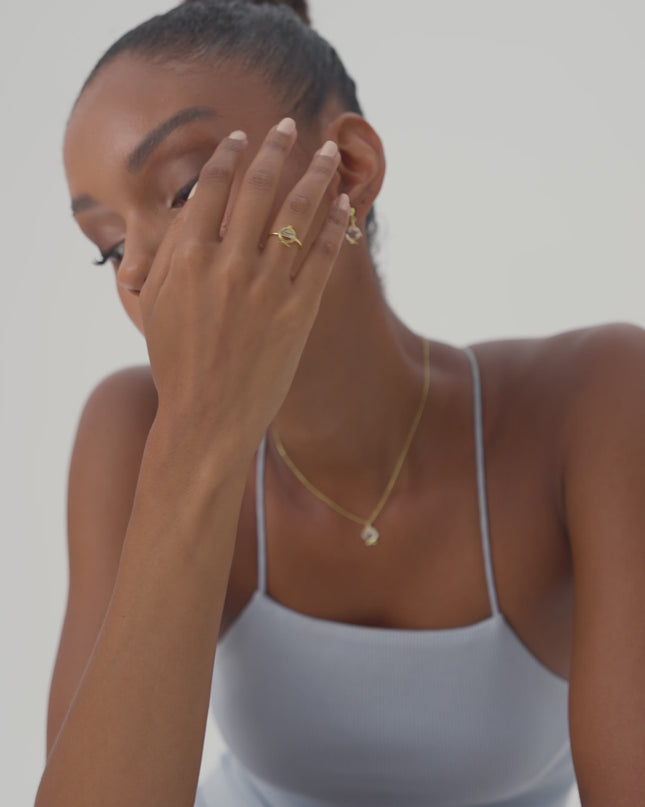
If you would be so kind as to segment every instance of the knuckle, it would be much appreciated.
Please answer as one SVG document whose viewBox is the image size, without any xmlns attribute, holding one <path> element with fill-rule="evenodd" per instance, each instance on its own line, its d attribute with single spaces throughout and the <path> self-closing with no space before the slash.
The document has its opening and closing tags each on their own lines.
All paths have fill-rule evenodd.
<svg viewBox="0 0 645 807">
<path fill-rule="evenodd" d="M 290 198 L 288 206 L 290 212 L 299 215 L 307 215 L 310 211 L 312 207 L 312 201 L 308 195 L 301 193 L 296 193 Z"/>
<path fill-rule="evenodd" d="M 336 163 L 327 158 L 323 158 L 321 159 L 315 160 L 311 167 L 311 170 L 314 175 L 321 176 L 327 179 L 334 175 L 336 168 Z"/>
<path fill-rule="evenodd" d="M 285 134 L 275 131 L 266 141 L 265 146 L 268 150 L 279 154 L 284 155 L 288 152 L 290 145 L 290 138 Z"/>
<path fill-rule="evenodd" d="M 180 242 L 177 246 L 174 255 L 174 263 L 177 263 L 186 268 L 193 269 L 201 268 L 205 265 L 209 265 L 212 259 L 212 247 L 205 242 L 197 239 L 191 239 Z"/>
<path fill-rule="evenodd" d="M 201 182 L 203 181 L 213 185 L 228 185 L 232 181 L 233 175 L 233 171 L 230 165 L 217 162 L 207 163 L 202 170 L 199 180 Z"/>
<path fill-rule="evenodd" d="M 273 189 L 275 182 L 275 173 L 267 167 L 257 167 L 248 174 L 247 181 L 251 188 L 260 191 L 268 191 Z"/>
<path fill-rule="evenodd" d="M 330 225 L 336 228 L 341 228 L 345 229 L 347 226 L 347 215 L 343 212 L 337 208 L 332 208 L 328 216 L 327 220 Z"/>
<path fill-rule="evenodd" d="M 329 236 L 321 236 L 317 245 L 317 252 L 326 259 L 333 259 L 337 255 L 339 247 L 339 243 L 337 239 L 334 239 Z"/>
</svg>

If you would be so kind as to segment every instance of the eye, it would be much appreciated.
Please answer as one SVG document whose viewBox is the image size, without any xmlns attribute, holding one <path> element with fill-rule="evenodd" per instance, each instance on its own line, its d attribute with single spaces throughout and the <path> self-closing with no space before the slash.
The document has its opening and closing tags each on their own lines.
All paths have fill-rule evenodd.
<svg viewBox="0 0 645 807">
<path fill-rule="evenodd" d="M 101 253 L 101 258 L 94 260 L 94 264 L 98 266 L 106 264 L 110 260 L 117 269 L 123 257 L 125 242 L 122 241 L 107 251 Z"/>
<path fill-rule="evenodd" d="M 174 209 L 183 207 L 192 189 L 198 180 L 198 176 L 196 176 L 188 183 L 178 191 L 172 202 L 171 207 Z"/>
<path fill-rule="evenodd" d="M 101 258 L 93 261 L 96 266 L 104 265 L 110 260 L 117 269 L 123 257 L 125 244 L 123 240 L 110 249 L 101 253 Z M 198 176 L 196 176 L 179 190 L 173 199 L 171 205 L 172 210 L 180 208 L 185 204 L 192 189 L 198 180 Z"/>
</svg>

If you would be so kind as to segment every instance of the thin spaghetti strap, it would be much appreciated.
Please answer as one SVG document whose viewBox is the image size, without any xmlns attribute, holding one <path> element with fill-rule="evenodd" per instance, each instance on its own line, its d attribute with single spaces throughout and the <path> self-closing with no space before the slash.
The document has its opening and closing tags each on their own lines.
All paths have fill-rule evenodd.
<svg viewBox="0 0 645 807">
<path fill-rule="evenodd" d="M 490 606 L 493 615 L 499 614 L 499 607 L 494 578 L 490 541 L 486 489 L 482 404 L 481 383 L 480 374 L 477 359 L 471 348 L 467 347 L 463 349 L 470 361 L 473 381 L 473 404 L 476 462 L 480 529 L 485 568 L 486 579 Z"/>
<path fill-rule="evenodd" d="M 257 585 L 259 591 L 266 594 L 266 537 L 265 514 L 264 485 L 266 450 L 266 446 L 267 438 L 266 433 L 258 449 L 256 460 L 256 523 L 257 545 L 257 566 L 258 570 Z"/>
</svg>

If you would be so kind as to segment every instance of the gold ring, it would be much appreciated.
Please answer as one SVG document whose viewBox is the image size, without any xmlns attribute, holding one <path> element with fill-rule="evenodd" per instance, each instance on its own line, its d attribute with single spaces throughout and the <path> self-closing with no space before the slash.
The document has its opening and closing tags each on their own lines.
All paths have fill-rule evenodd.
<svg viewBox="0 0 645 807">
<path fill-rule="evenodd" d="M 290 247 L 296 243 L 301 250 L 303 247 L 302 243 L 298 238 L 295 230 L 292 225 L 288 225 L 275 232 L 269 233 L 270 236 L 273 235 L 277 236 L 280 242 L 283 246 Z"/>
</svg>

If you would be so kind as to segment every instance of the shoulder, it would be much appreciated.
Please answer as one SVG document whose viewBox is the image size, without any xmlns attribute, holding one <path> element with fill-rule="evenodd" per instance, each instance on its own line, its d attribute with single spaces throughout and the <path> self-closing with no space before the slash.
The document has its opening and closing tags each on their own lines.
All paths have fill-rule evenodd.
<svg viewBox="0 0 645 807">
<path fill-rule="evenodd" d="M 622 324 L 590 329 L 568 338 L 565 353 L 569 376 L 566 381 L 565 444 L 562 483 L 564 493 L 566 530 L 572 558 L 575 610 L 570 698 L 570 722 L 574 760 L 581 793 L 595 803 L 641 803 L 643 792 L 640 770 L 644 733 L 645 699 L 641 696 L 645 649 L 642 629 L 644 614 L 642 593 L 645 582 L 645 430 L 642 425 L 645 408 L 645 330 Z"/>
<path fill-rule="evenodd" d="M 570 332 L 546 341 L 544 348 L 546 362 L 553 369 L 546 377 L 552 396 L 557 399 L 561 407 L 564 447 L 569 462 L 581 451 L 586 454 L 589 450 L 589 443 L 596 434 L 596 453 L 610 445 L 623 441 L 631 428 L 640 427 L 645 399 L 645 330 L 635 325 L 624 323 L 613 323 L 606 325 Z"/>
<path fill-rule="evenodd" d="M 570 346 L 569 373 L 566 383 L 566 405 L 563 416 L 564 459 L 563 474 L 570 534 L 575 544 L 575 534 L 586 536 L 595 531 L 606 516 L 611 520 L 604 525 L 606 535 L 614 533 L 626 519 L 634 521 L 638 513 L 639 529 L 642 529 L 642 490 L 645 483 L 645 430 L 642 425 L 645 408 L 645 331 L 639 327 L 625 324 L 614 324 L 581 332 Z"/>
<path fill-rule="evenodd" d="M 142 365 L 123 368 L 110 374 L 97 383 L 84 403 L 77 430 L 75 445 L 75 452 L 87 448 L 94 451 L 99 448 L 103 450 L 103 457 L 119 451 L 137 450 L 137 446 L 144 442 L 156 414 L 157 406 L 157 396 L 149 367 Z"/>
<path fill-rule="evenodd" d="M 563 333 L 548 338 L 484 343 L 476 348 L 482 359 L 484 390 L 488 379 L 492 435 L 502 436 L 513 450 L 546 455 L 561 505 L 560 510 L 571 541 L 587 548 L 589 534 L 596 531 L 601 520 L 598 509 L 602 508 L 605 535 L 612 533 L 621 521 L 639 512 L 645 478 L 645 430 L 642 425 L 645 408 L 645 330 L 635 325 L 615 323 Z"/>
<path fill-rule="evenodd" d="M 610 379 L 619 382 L 621 386 L 629 382 L 635 372 L 642 371 L 645 360 L 645 330 L 638 326 L 626 323 L 613 323 L 564 333 L 544 341 L 543 349 L 545 356 L 561 373 L 560 381 L 575 398 L 585 397 L 593 388 L 598 392 L 602 384 Z"/>
<path fill-rule="evenodd" d="M 71 541 L 80 536 L 87 541 L 90 534 L 97 534 L 91 528 L 91 522 L 116 524 L 116 534 L 121 535 L 128 518 L 145 443 L 157 410 L 157 396 L 149 368 L 145 366 L 134 366 L 119 370 L 102 379 L 89 394 L 80 417 L 70 461 L 68 496 L 69 531 Z"/>
<path fill-rule="evenodd" d="M 487 456 L 505 468 L 519 468 L 536 484 L 544 480 L 562 525 L 570 524 L 576 504 L 587 511 L 592 495 L 590 490 L 606 484 L 608 475 L 628 450 L 634 453 L 634 463 L 639 464 L 639 452 L 645 460 L 645 430 L 641 428 L 645 407 L 645 330 L 633 325 L 616 323 L 566 332 L 544 338 L 509 340 L 483 343 L 473 346 L 481 367 Z M 629 473 L 623 462 L 620 473 Z"/>
<path fill-rule="evenodd" d="M 89 589 L 94 593 L 90 596 L 106 604 L 111 592 L 130 515 L 146 440 L 156 412 L 156 393 L 149 369 L 143 366 L 125 368 L 109 375 L 97 384 L 87 398 L 79 422 L 69 464 L 67 499 L 67 526 L 70 569 L 70 599 L 85 598 Z"/>
<path fill-rule="evenodd" d="M 585 412 L 597 417 L 618 396 L 630 398 L 637 402 L 645 392 L 645 329 L 624 322 L 569 331 L 544 338 L 490 341 L 474 347 L 481 360 L 484 385 L 488 387 L 494 408 L 508 415 L 506 403 L 513 406 L 523 401 L 534 415 L 559 419 L 562 427 L 568 430 L 572 427 L 571 420 Z"/>
<path fill-rule="evenodd" d="M 105 419 L 109 421 L 135 425 L 151 421 L 156 413 L 157 403 L 157 396 L 149 366 L 138 365 L 120 369 L 103 378 L 93 389 L 85 402 L 82 419 Z"/>
</svg>

